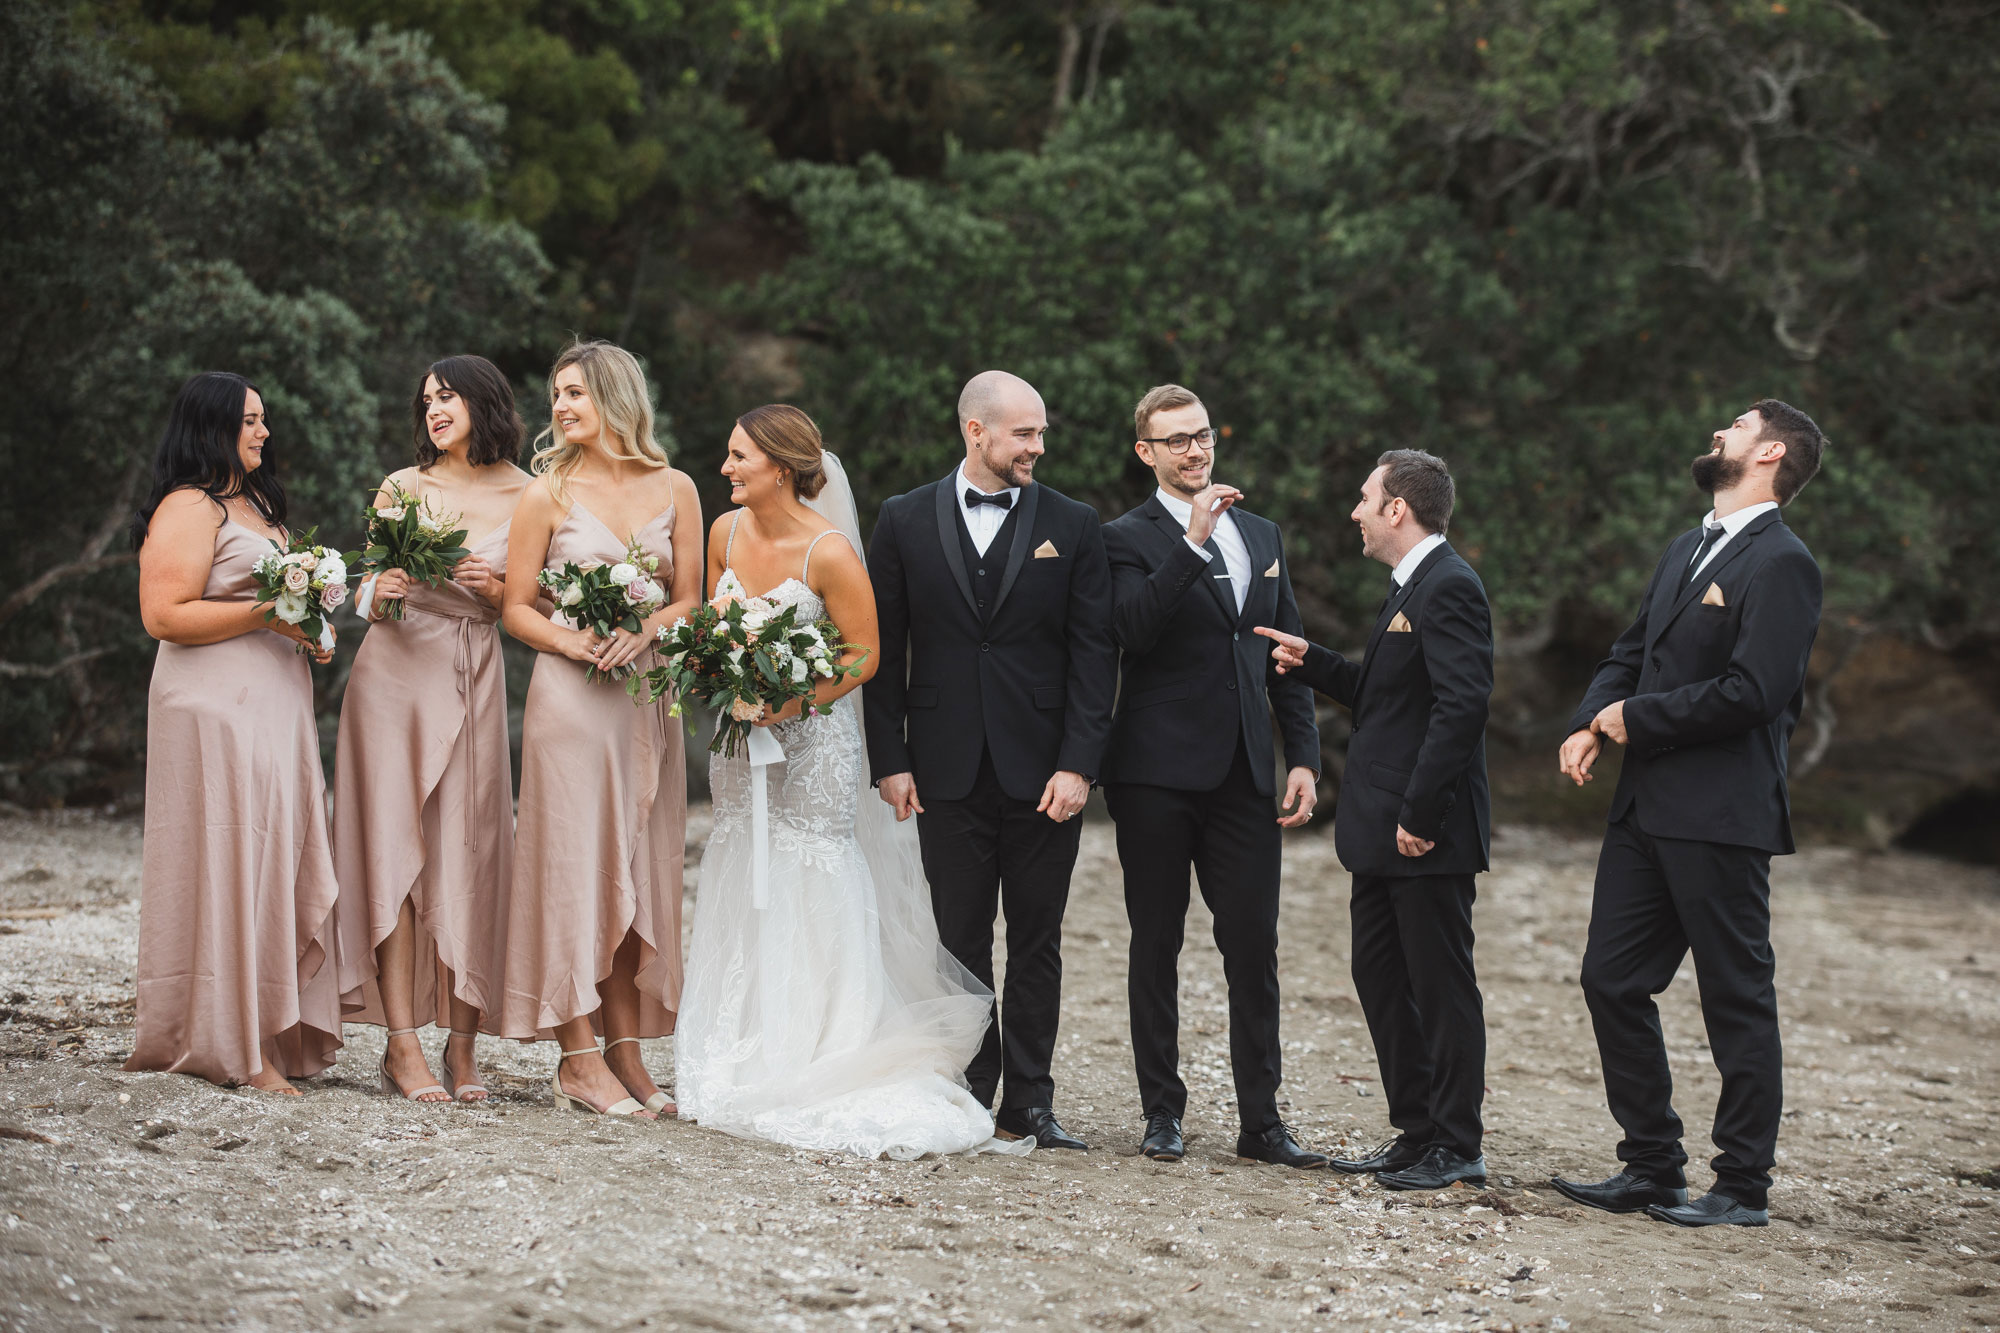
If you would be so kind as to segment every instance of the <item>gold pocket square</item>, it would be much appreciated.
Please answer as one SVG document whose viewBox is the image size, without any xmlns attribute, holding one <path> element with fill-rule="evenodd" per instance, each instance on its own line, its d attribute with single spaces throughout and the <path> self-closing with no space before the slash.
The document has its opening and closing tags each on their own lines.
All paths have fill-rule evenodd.
<svg viewBox="0 0 2000 1333">
<path fill-rule="evenodd" d="M 1059 554 L 1051 541 L 1046 540 L 1034 550 L 1033 555 L 1035 559 L 1050 558 L 1056 558 Z"/>
<path fill-rule="evenodd" d="M 1279 576 L 1279 561 L 1274 559 L 1270 567 L 1264 571 L 1263 576 L 1269 578 Z"/>
<path fill-rule="evenodd" d="M 1388 632 L 1412 632 L 1413 627 L 1404 613 L 1398 612 L 1388 626 Z"/>
<path fill-rule="evenodd" d="M 1701 600 L 1703 605 L 1722 607 L 1726 605 L 1723 595 L 1718 585 L 1712 581 Z"/>
</svg>

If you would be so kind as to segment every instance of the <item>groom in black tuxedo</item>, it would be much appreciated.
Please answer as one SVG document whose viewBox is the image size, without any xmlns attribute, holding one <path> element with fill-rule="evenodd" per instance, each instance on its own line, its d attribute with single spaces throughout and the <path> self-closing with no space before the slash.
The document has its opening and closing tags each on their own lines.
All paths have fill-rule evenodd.
<svg viewBox="0 0 2000 1333">
<path fill-rule="evenodd" d="M 1715 501 L 1708 517 L 1668 545 L 1632 623 L 1599 666 L 1560 751 L 1561 770 L 1580 785 L 1588 781 L 1605 739 L 1627 746 L 1598 867 L 1581 981 L 1598 1042 L 1610 1109 L 1625 1134 L 1616 1152 L 1625 1169 L 1601 1182 L 1552 1181 L 1568 1198 L 1613 1212 L 1639 1212 L 1684 1226 L 1764 1225 L 1782 1106 L 1782 1073 L 1770 931 L 1770 857 L 1794 852 L 1787 797 L 1788 742 L 1802 710 L 1806 673 L 1821 611 L 1821 570 L 1780 513 L 1817 472 L 1826 440 L 1812 419 L 1788 404 L 1763 399 L 1713 436 L 1711 451 L 1693 462 L 1694 480 Z M 1671 1107 L 1671 1076 L 1654 996 L 1665 990 L 1691 950 L 1710 1047 L 1723 1081 L 1713 1127 L 1715 1181 L 1707 1195 L 1688 1203 L 1681 1122 Z"/>
<path fill-rule="evenodd" d="M 991 987 L 993 922 L 1003 902 L 1007 923 L 1007 975 L 996 1018 L 965 1074 L 972 1094 L 988 1106 L 1005 1079 L 995 1130 L 1008 1137 L 1034 1137 L 1042 1148 L 1085 1148 L 1054 1117 L 1051 1066 L 1059 1016 L 1062 921 L 1080 838 L 1079 814 L 1100 771 L 1117 679 L 1109 573 L 1095 510 L 1034 481 L 1048 419 L 1040 395 L 1018 376 L 988 370 L 966 383 L 957 409 L 966 458 L 948 477 L 884 502 L 867 553 L 882 637 L 879 669 L 863 690 L 871 777 L 900 820 L 914 814 L 942 944 L 982 982 Z"/>
<path fill-rule="evenodd" d="M 1352 972 L 1375 1047 L 1390 1121 L 1400 1133 L 1364 1158 L 1333 1160 L 1336 1170 L 1374 1174 L 1386 1188 L 1409 1190 L 1485 1183 L 1481 1115 L 1485 1046 L 1482 1003 L 1474 971 L 1472 916 L 1476 874 L 1488 868 L 1490 805 L 1483 738 L 1494 675 L 1490 611 L 1480 578 L 1444 539 L 1455 500 L 1453 482 L 1442 460 L 1416 449 L 1383 453 L 1352 515 L 1362 534 L 1364 554 L 1392 567 L 1390 587 L 1359 663 L 1279 629 L 1257 629 L 1272 640 L 1278 667 L 1349 707 L 1354 722 L 1335 820 L 1336 853 L 1351 873 Z"/>
<path fill-rule="evenodd" d="M 1239 490 L 1212 482 L 1217 435 L 1199 398 L 1171 383 L 1152 389 L 1135 408 L 1136 452 L 1158 481 L 1156 494 L 1103 529 L 1113 582 L 1115 632 L 1123 653 L 1120 704 L 1103 766 L 1107 804 L 1116 824 L 1131 938 L 1128 989 L 1136 1074 L 1147 1127 L 1140 1151 L 1156 1160 L 1180 1160 L 1187 1089 L 1178 1072 L 1178 976 L 1192 869 L 1211 911 L 1228 987 L 1230 1047 L 1240 1122 L 1238 1156 L 1303 1168 L 1325 1167 L 1328 1158 L 1302 1149 L 1278 1115 L 1281 1058 L 1277 936 L 1282 826 L 1297 827 L 1312 818 L 1319 759 L 1311 689 L 1276 674 L 1251 627 L 1269 623 L 1293 633 L 1301 626 L 1276 525 L 1241 508 Z M 1276 814 L 1272 714 L 1275 710 L 1288 770 L 1282 816 Z"/>
</svg>

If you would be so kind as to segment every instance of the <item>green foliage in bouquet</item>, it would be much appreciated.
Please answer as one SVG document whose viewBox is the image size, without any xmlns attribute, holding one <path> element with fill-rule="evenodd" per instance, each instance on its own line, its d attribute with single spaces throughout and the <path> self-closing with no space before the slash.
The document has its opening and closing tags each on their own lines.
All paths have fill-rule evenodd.
<svg viewBox="0 0 2000 1333">
<path fill-rule="evenodd" d="M 401 569 L 411 578 L 435 588 L 450 576 L 452 569 L 471 553 L 463 544 L 468 532 L 458 525 L 461 516 L 441 516 L 432 512 L 427 504 L 393 481 L 389 483 L 391 505 L 384 507 L 369 506 L 364 510 L 368 546 L 345 555 L 346 564 L 372 575 L 390 569 Z M 383 602 L 388 618 L 400 621 L 405 617 L 403 599 L 397 598 Z"/>
<path fill-rule="evenodd" d="M 675 695 L 673 714 L 685 717 L 691 733 L 697 722 L 682 707 L 690 699 L 717 712 L 718 728 L 709 750 L 733 758 L 747 742 L 753 723 L 768 712 L 780 711 L 796 699 L 805 699 L 805 713 L 826 712 L 811 701 L 819 682 L 860 674 L 860 659 L 843 665 L 840 658 L 854 646 L 840 641 L 840 630 L 830 619 L 798 624 L 796 605 L 775 608 L 762 598 L 724 598 L 703 605 L 656 636 L 661 664 L 626 685 L 635 698 L 650 702 L 671 691 Z"/>
</svg>

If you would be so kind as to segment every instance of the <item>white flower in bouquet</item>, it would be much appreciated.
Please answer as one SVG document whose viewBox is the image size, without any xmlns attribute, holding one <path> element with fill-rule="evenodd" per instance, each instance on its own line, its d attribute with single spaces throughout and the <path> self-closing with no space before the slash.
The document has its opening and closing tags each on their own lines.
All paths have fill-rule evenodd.
<svg viewBox="0 0 2000 1333">
<path fill-rule="evenodd" d="M 794 658 L 791 663 L 791 672 L 794 683 L 804 683 L 808 675 L 807 663 L 802 659 Z"/>
<path fill-rule="evenodd" d="M 425 511 L 419 518 L 419 529 L 426 534 L 434 534 L 444 531 L 444 525 L 441 519 Z"/>
<path fill-rule="evenodd" d="M 560 601 L 563 607 L 573 607 L 579 604 L 583 598 L 583 592 L 581 586 L 574 584 L 570 584 L 564 588 Z"/>
<path fill-rule="evenodd" d="M 745 649 L 740 646 L 733 646 L 727 653 L 730 662 L 733 667 L 740 667 Z"/>
<path fill-rule="evenodd" d="M 746 722 L 758 720 L 763 714 L 764 708 L 761 703 L 737 699 L 731 703 L 730 715 L 733 720 Z"/>
<path fill-rule="evenodd" d="M 818 660 L 815 667 L 817 674 L 823 678 L 831 679 L 834 673 L 832 663 L 828 660 L 823 658 Z"/>
<path fill-rule="evenodd" d="M 323 589 L 320 599 L 323 607 L 328 610 L 334 610 L 344 603 L 347 597 L 347 588 L 345 582 L 331 582 Z"/>
<path fill-rule="evenodd" d="M 639 571 L 633 564 L 626 562 L 619 562 L 611 567 L 609 576 L 612 583 L 621 587 L 628 587 L 639 575 Z"/>
<path fill-rule="evenodd" d="M 300 592 L 287 591 L 276 599 L 274 609 L 276 616 L 285 623 L 295 625 L 301 623 L 307 616 L 309 608 L 306 597 Z"/>
<path fill-rule="evenodd" d="M 286 567 L 283 581 L 285 588 L 289 593 L 302 595 L 310 585 L 310 574 L 304 567 L 296 564 L 291 564 Z"/>
<path fill-rule="evenodd" d="M 405 517 L 407 510 L 402 506 L 392 506 L 376 511 L 380 518 L 392 522 L 400 521 Z"/>
<path fill-rule="evenodd" d="M 347 576 L 347 569 L 339 554 L 329 553 L 320 558 L 317 570 L 320 580 L 329 586 L 344 582 Z"/>
<path fill-rule="evenodd" d="M 319 560 L 311 551 L 300 553 L 297 563 L 299 567 L 310 573 L 318 568 Z"/>
</svg>

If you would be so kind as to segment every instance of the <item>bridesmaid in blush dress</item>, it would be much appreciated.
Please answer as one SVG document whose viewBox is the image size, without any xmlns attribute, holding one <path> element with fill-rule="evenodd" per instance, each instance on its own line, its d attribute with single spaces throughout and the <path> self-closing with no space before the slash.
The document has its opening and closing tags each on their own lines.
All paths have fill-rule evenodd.
<svg viewBox="0 0 2000 1333">
<path fill-rule="evenodd" d="M 636 706 L 618 681 L 586 679 L 587 670 L 653 665 L 652 636 L 699 603 L 702 575 L 700 502 L 690 477 L 671 467 L 656 438 L 648 390 L 637 359 L 607 342 L 578 342 L 564 351 L 550 375 L 551 422 L 530 465 L 538 480 L 527 488 L 511 522 L 503 623 L 511 634 L 538 650 L 523 723 L 521 788 L 499 1030 L 515 1038 L 556 1037 L 561 1054 L 551 1088 L 559 1107 L 649 1118 L 672 1107 L 640 1059 L 639 1039 L 670 1035 L 675 1027 L 682 975 L 680 922 L 686 807 L 683 730 L 667 703 Z M 620 562 L 631 539 L 661 561 L 656 575 L 669 600 L 636 634 L 622 629 L 605 639 L 541 612 L 537 573 L 567 563 Z"/>
<path fill-rule="evenodd" d="M 485 1013 L 497 1001 L 506 897 L 512 868 L 513 809 L 505 679 L 498 628 L 510 517 L 531 478 L 514 463 L 525 433 L 506 377 L 485 358 L 454 355 L 429 367 L 412 405 L 418 463 L 385 481 L 375 507 L 390 507 L 394 482 L 441 518 L 458 518 L 469 554 L 437 588 L 390 568 L 371 580 L 355 603 L 371 623 L 346 686 L 339 729 L 333 815 L 333 859 L 338 873 L 342 1004 L 351 1020 L 388 1027 L 381 1090 L 419 1101 L 484 1100 L 473 1048 Z M 435 1021 L 449 1024 L 442 1060 L 446 1087 L 433 1077 L 415 1033 Z M 404 618 L 389 615 L 399 598 Z"/>
<path fill-rule="evenodd" d="M 208 371 L 182 386 L 155 455 L 153 488 L 132 525 L 140 566 L 140 610 L 146 631 L 160 643 L 148 702 L 147 783 L 134 1051 L 125 1069 L 181 1072 L 279 1094 L 299 1095 L 286 1078 L 316 1074 L 332 1064 L 341 1042 L 334 953 L 335 878 L 329 850 L 312 681 L 304 655 L 331 660 L 295 627 L 265 617 L 270 604 L 257 602 L 252 565 L 285 536 L 286 499 L 266 450 L 269 435 L 260 391 L 238 375 Z"/>
</svg>

